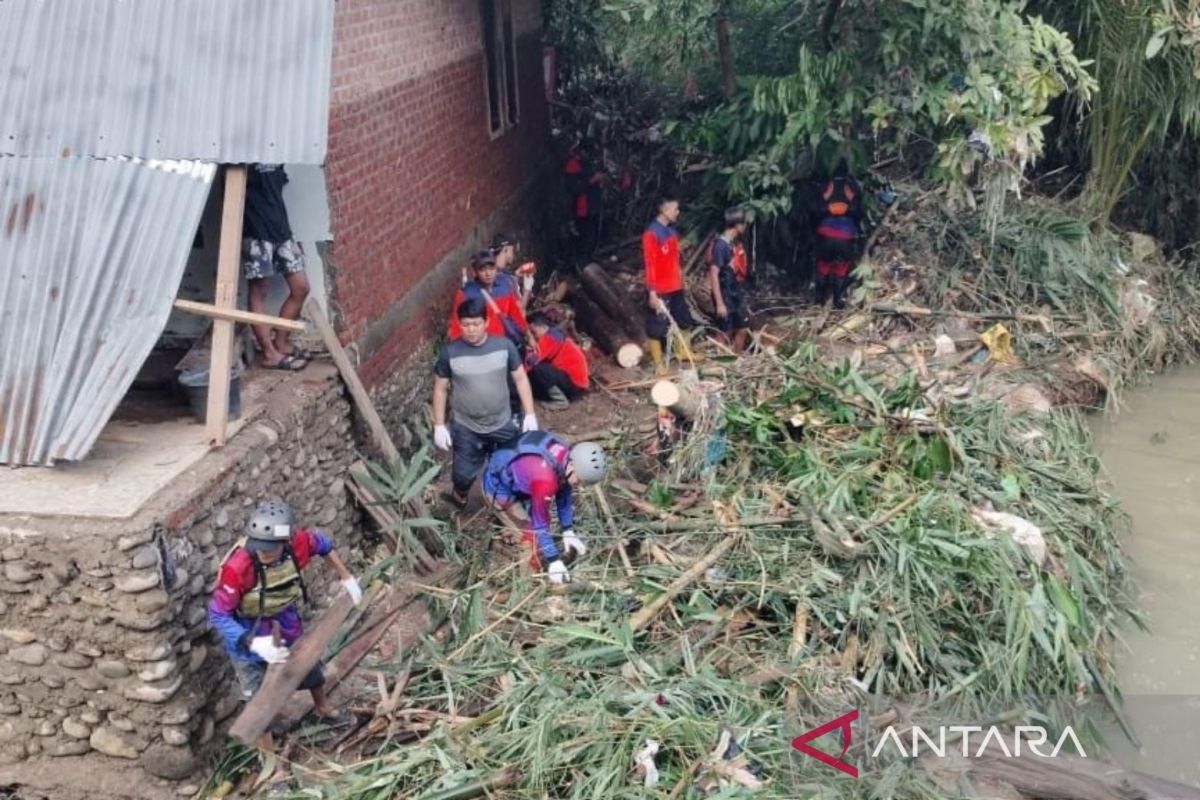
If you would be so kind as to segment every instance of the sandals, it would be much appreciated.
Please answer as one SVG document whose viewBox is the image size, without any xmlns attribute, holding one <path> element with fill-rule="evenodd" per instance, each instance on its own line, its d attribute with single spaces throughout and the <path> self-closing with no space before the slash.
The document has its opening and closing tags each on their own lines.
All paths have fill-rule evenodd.
<svg viewBox="0 0 1200 800">
<path fill-rule="evenodd" d="M 307 366 L 307 361 L 298 357 L 294 354 L 290 354 L 283 357 L 280 361 L 273 364 L 262 363 L 262 366 L 266 369 L 286 371 L 298 371 Z"/>
</svg>

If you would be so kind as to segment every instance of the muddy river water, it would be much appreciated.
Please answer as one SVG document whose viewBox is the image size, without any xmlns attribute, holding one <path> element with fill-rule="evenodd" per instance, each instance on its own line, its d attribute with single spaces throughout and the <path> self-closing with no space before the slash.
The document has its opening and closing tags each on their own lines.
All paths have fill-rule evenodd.
<svg viewBox="0 0 1200 800">
<path fill-rule="evenodd" d="M 1109 736 L 1118 763 L 1166 778 L 1200 786 L 1200 368 L 1187 368 L 1158 377 L 1152 385 L 1127 395 L 1123 411 L 1111 419 L 1097 417 L 1092 425 L 1113 490 L 1132 517 L 1134 530 L 1126 545 L 1137 585 L 1136 598 L 1152 629 L 1145 633 L 1130 625 L 1118 660 L 1120 683 L 1128 716 L 1143 745 L 1140 753 L 1117 731 Z"/>
</svg>

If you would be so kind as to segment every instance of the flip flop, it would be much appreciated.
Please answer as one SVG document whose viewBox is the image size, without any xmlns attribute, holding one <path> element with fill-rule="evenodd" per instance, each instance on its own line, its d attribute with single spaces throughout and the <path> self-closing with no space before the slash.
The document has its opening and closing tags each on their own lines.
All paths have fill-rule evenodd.
<svg viewBox="0 0 1200 800">
<path fill-rule="evenodd" d="M 302 369 L 307 365 L 307 361 L 297 358 L 293 353 L 285 356 L 278 362 L 274 364 L 268 364 L 264 363 L 262 366 L 267 369 L 287 371 L 298 371 Z"/>
</svg>

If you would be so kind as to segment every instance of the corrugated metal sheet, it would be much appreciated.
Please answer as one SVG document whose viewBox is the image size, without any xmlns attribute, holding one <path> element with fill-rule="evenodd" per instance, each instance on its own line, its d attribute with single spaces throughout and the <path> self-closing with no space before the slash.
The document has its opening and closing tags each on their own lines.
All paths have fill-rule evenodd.
<svg viewBox="0 0 1200 800">
<path fill-rule="evenodd" d="M 56 459 L 84 458 L 133 381 L 167 320 L 216 169 L 214 165 L 188 161 L 143 161 L 135 159 L 63 159 L 0 157 L 0 464 L 50 464 Z"/>
<path fill-rule="evenodd" d="M 30 156 L 82 155 L 205 160 L 227 163 L 324 163 L 326 150 L 334 0 L 1 0 L 0 5 L 0 153 Z"/>
</svg>

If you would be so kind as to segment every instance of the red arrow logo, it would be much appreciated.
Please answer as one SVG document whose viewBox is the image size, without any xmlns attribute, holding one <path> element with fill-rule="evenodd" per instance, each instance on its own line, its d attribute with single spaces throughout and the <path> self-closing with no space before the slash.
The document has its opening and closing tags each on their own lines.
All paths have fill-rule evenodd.
<svg viewBox="0 0 1200 800">
<path fill-rule="evenodd" d="M 858 719 L 858 710 L 854 709 L 838 718 L 811 730 L 795 738 L 792 742 L 793 749 L 812 757 L 825 764 L 858 779 L 858 771 L 856 767 L 815 748 L 807 743 L 835 730 L 840 729 L 842 733 L 843 747 L 840 755 L 844 757 L 852 742 L 852 723 Z"/>
</svg>

